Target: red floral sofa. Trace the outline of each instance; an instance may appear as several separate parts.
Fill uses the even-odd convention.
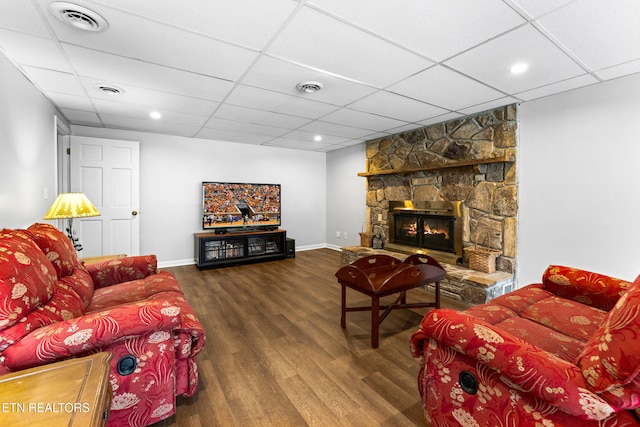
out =
[[[420,329],[413,334],[411,340],[412,353],[421,363],[418,383],[426,418],[432,427],[455,426],[594,426],[605,427],[640,426],[639,408],[640,404],[640,276],[632,283],[599,274],[561,266],[550,266],[543,275],[542,283],[530,285],[463,312],[447,309],[433,310],[423,317]]]
[[[110,380],[113,394],[108,426],[141,426],[151,424],[175,414],[175,398],[179,395],[189,396],[195,393],[198,381],[198,374],[195,358],[205,343],[204,332],[175,278],[167,272],[158,272],[155,256],[139,256],[86,265],[79,261],[68,237],[49,224],[35,224],[25,230],[4,229],[0,231],[0,374],[101,351],[112,353]]]

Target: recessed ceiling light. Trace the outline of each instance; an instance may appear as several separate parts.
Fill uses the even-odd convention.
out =
[[[321,135],[317,135],[315,136],[314,137],[314,141],[319,142],[322,140],[322,136]]]
[[[149,116],[153,119],[157,120],[161,118],[162,116],[160,112],[156,111],[151,111],[153,112],[150,112]]]
[[[524,72],[529,69],[529,65],[525,63],[516,63],[510,68],[510,72],[514,74],[519,74]]]
[[[58,19],[68,25],[81,30],[95,32],[105,31],[108,27],[108,23],[103,17],[89,9],[72,3],[64,2],[54,2],[49,5],[50,12]]]
[[[296,87],[299,91],[306,93],[314,93],[322,89],[323,87],[322,83],[315,81],[306,81],[297,84]]]

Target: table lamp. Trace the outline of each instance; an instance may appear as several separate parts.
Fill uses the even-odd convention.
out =
[[[67,234],[77,252],[83,249],[77,238],[74,237],[75,233],[73,230],[73,219],[77,218],[97,216],[101,214],[83,192],[71,192],[69,193],[60,193],[44,217],[45,220],[60,219],[69,219],[69,226],[66,230]]]

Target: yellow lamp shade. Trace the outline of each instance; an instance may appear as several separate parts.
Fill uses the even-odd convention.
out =
[[[83,192],[73,192],[71,193],[60,193],[44,217],[45,220],[58,219],[76,218],[98,216],[101,214]]]

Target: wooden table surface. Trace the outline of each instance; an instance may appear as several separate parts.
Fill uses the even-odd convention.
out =
[[[11,373],[0,377],[0,426],[105,426],[111,401],[112,390],[109,380],[111,353],[99,353],[87,357],[72,359]]]

